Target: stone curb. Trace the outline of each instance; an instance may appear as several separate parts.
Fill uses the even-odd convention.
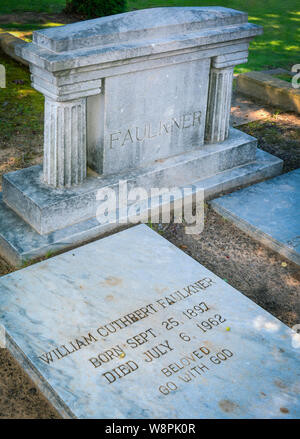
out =
[[[28,44],[21,39],[16,37],[11,34],[6,32],[7,33],[0,33],[0,47],[3,51],[6,54],[15,60],[29,67],[29,63],[27,61],[20,57],[15,54],[15,46],[21,44]]]
[[[293,88],[291,84],[285,81],[275,77],[266,72],[261,72],[253,71],[241,74],[237,77],[237,91],[246,95],[257,98],[273,106],[279,107],[287,110],[296,112],[300,114],[300,89]]]

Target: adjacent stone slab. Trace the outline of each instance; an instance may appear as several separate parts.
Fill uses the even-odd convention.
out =
[[[234,222],[238,227],[255,238],[287,258],[300,265],[300,217],[299,213],[300,203],[300,169],[296,170],[264,182],[252,186],[211,201],[211,205],[218,213]]]
[[[0,322],[6,327],[8,348],[64,417],[97,418],[300,418],[299,336],[282,323],[146,226],[141,225],[1,278],[0,283]]]
[[[267,71],[265,72],[253,72],[255,71],[242,74],[237,77],[237,90],[246,95],[254,97],[274,106],[298,113],[300,113],[300,90],[293,87],[291,83],[278,78],[277,78]]]

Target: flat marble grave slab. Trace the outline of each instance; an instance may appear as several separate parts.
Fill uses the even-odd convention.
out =
[[[0,320],[7,330],[7,346],[63,417],[100,418],[300,418],[300,344],[296,333],[145,225],[140,225],[0,278]]]
[[[300,169],[298,169],[282,175],[221,197],[211,201],[212,208],[224,217],[230,220],[241,229],[261,242],[300,266]]]

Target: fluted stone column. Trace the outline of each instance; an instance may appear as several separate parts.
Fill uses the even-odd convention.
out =
[[[43,183],[55,188],[66,188],[83,183],[86,178],[87,172],[87,97],[101,94],[102,83],[102,79],[88,79],[86,72],[82,72],[82,81],[79,81],[77,73],[73,75],[70,71],[64,70],[64,76],[56,75],[56,72],[45,72],[39,67],[31,65],[32,79],[32,84],[35,89],[44,94],[45,98],[44,141]]]
[[[222,142],[228,137],[229,129],[229,124],[231,105],[233,74],[233,66],[221,68],[211,67],[208,100],[206,123],[205,140],[209,143]]]
[[[82,183],[86,177],[86,98],[81,98],[76,100],[61,102],[55,101],[48,97],[45,97],[45,120],[44,143],[44,159],[43,174],[44,182],[55,187],[69,187],[73,185]]]

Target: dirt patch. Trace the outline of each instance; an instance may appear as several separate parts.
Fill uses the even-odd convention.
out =
[[[238,128],[245,132],[257,138],[259,148],[282,159],[284,161],[283,168],[283,172],[288,172],[300,167],[300,118],[293,114],[285,113],[280,114],[276,114],[271,118],[267,118],[264,120],[256,121],[240,127]]]
[[[42,419],[48,419],[59,418],[58,414],[55,410],[43,396],[10,354],[6,349],[0,349],[0,419],[16,419],[20,418],[25,419],[31,419],[35,418]]]
[[[231,113],[231,122],[233,126],[244,132],[253,136],[258,139],[258,147],[284,160],[283,172],[288,172],[300,167],[300,116],[291,112],[286,112],[238,93],[234,92],[233,97]]]
[[[6,275],[7,274],[13,271],[13,268],[4,260],[0,257],[0,276]]]
[[[238,407],[238,405],[233,402],[229,400],[221,400],[219,403],[220,408],[225,412],[228,413],[234,412]]]

